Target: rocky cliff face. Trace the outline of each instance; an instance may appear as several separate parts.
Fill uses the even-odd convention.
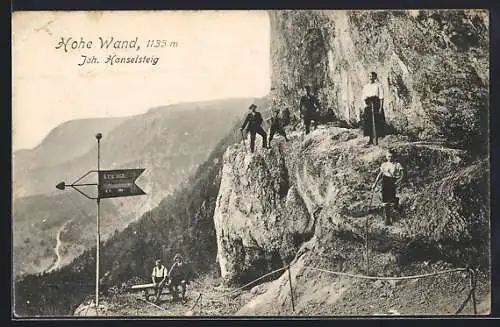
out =
[[[345,272],[363,273],[366,267],[364,258],[365,236],[369,238],[369,259],[370,275],[401,275],[405,269],[413,269],[422,262],[442,260],[449,265],[465,265],[472,255],[481,264],[488,266],[488,164],[486,160],[471,163],[467,151],[443,147],[441,143],[409,141],[407,136],[387,136],[376,146],[367,147],[359,130],[323,126],[304,138],[296,132],[290,133],[291,142],[276,141],[271,150],[260,149],[254,154],[246,153],[240,145],[232,146],[226,151],[220,189],[214,216],[218,250],[218,261],[225,281],[247,282],[275,269],[292,263],[294,284],[299,282],[302,295],[296,301],[303,304],[303,313],[314,313],[307,309],[313,293],[329,287],[333,281],[322,275],[308,272],[305,265]],[[405,168],[406,176],[399,194],[402,211],[393,213],[394,226],[383,225],[382,206],[377,189],[372,202],[370,189],[388,148],[396,150],[398,160]],[[285,273],[280,279],[272,283],[270,289],[242,308],[241,314],[284,314],[289,304],[287,278]],[[324,295],[330,305],[339,299],[341,288],[352,293],[359,285],[343,279],[338,283],[339,290]],[[308,273],[316,280],[306,282]],[[368,233],[365,224],[368,220]]]
[[[464,262],[466,255],[487,251],[488,243],[480,240],[487,237],[488,215],[487,159],[477,160],[487,139],[488,53],[488,13],[481,11],[446,10],[442,11],[277,11],[269,13],[271,22],[272,98],[286,105],[296,113],[303,86],[312,85],[320,100],[323,111],[329,110],[353,128],[357,125],[363,104],[361,92],[370,71],[377,72],[385,93],[384,107],[390,134],[374,147],[365,147],[365,140],[358,130],[325,126],[304,138],[292,131],[292,142],[276,143],[272,150],[249,154],[244,151],[241,144],[230,147],[225,154],[221,185],[214,217],[218,249],[218,260],[222,275],[228,281],[246,281],[289,263],[305,241],[315,239],[321,243],[330,240],[344,248],[337,235],[353,239],[349,243],[359,243],[365,236],[361,222],[373,218],[375,235],[381,252],[388,253],[399,262],[441,257],[452,262]],[[395,150],[400,161],[407,170],[406,181],[400,195],[402,211],[393,227],[386,229],[381,225],[380,199],[376,196],[370,208],[370,187],[388,148]],[[344,259],[356,268],[360,262]],[[462,245],[472,241],[471,247]],[[345,255],[335,250],[340,257]]]
[[[385,91],[384,109],[387,121],[396,131],[421,139],[443,138],[453,143],[471,147],[470,143],[487,141],[489,67],[488,40],[488,15],[486,11],[476,10],[465,10],[365,11],[350,10],[346,11],[275,11],[270,13],[271,26],[272,84],[275,97],[280,98],[293,110],[297,110],[302,87],[308,83],[316,90],[324,110],[332,109],[336,116],[352,125],[359,121],[359,113],[364,104],[361,98],[362,86],[368,82],[368,73],[375,70]]]
[[[280,146],[269,152],[252,155],[245,152],[240,145],[229,147],[224,156],[224,165],[220,189],[214,219],[217,235],[218,253],[217,258],[221,268],[221,276],[230,280],[245,281],[256,278],[273,269],[281,267],[292,259],[301,243],[312,235],[315,221],[295,185],[290,185],[289,166],[284,152],[288,150]]]
[[[404,260],[418,254],[414,244],[427,243],[452,260],[460,260],[455,252],[447,252],[457,244],[469,241],[482,243],[478,247],[487,252],[487,239],[488,213],[487,160],[470,165],[466,151],[443,147],[441,143],[411,142],[404,136],[387,136],[377,147],[365,147],[366,140],[358,130],[332,127],[315,130],[304,139],[297,133],[291,133],[292,142],[275,142],[273,149],[247,153],[238,145],[229,148],[224,157],[221,185],[214,215],[218,249],[218,258],[222,275],[228,280],[247,281],[289,263],[303,243],[313,237],[321,239],[328,238],[330,232],[351,234],[355,238],[364,238],[364,218],[372,219],[375,227],[373,233],[395,245],[393,252]],[[387,230],[382,225],[380,197],[376,194],[370,207],[371,187],[388,148],[395,150],[406,171],[405,182],[399,196],[403,211],[394,218],[398,221]],[[469,249],[460,256],[467,256]]]

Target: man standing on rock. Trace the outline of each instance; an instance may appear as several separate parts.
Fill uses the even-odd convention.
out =
[[[385,122],[383,110],[384,94],[382,85],[378,82],[378,78],[376,72],[371,72],[369,75],[370,82],[363,87],[362,97],[366,105],[363,115],[363,124],[364,136],[369,136],[369,140],[368,144],[378,144],[378,138],[385,136],[384,123]]]
[[[286,107],[284,107],[281,113],[281,122],[283,127],[289,125],[290,123],[290,112],[288,108]]]
[[[396,197],[396,189],[399,185],[403,176],[404,171],[402,165],[398,162],[393,160],[394,152],[389,150],[386,154],[387,161],[383,163],[380,167],[380,171],[376,178],[374,183],[372,187],[372,193],[380,180],[382,180],[382,200],[384,207],[385,225],[392,225],[391,214],[391,207],[394,206],[399,207],[399,198]]]
[[[152,272],[152,281],[155,285],[157,289],[157,292],[155,302],[158,302],[159,299],[164,285],[168,275],[167,270],[165,266],[161,264],[161,259],[160,261],[159,259],[155,261],[155,265]]]
[[[319,112],[319,108],[320,108],[318,99],[310,93],[310,86],[305,86],[305,90],[306,94],[301,97],[300,102],[300,113],[304,123],[305,127],[305,133],[309,135],[311,121],[314,120],[316,126]]]
[[[269,140],[269,147],[271,146],[271,142],[276,132],[284,137],[286,142],[288,142],[289,141],[287,137],[280,117],[279,116],[280,111],[278,109],[274,109],[276,110],[273,110],[273,114],[270,119],[271,121],[270,133]]]
[[[243,131],[247,125],[247,131],[251,132],[250,133],[250,147],[252,154],[254,151],[256,134],[261,135],[263,140],[263,147],[267,149],[267,135],[261,126],[263,121],[262,117],[260,112],[256,111],[257,106],[255,104],[251,104],[249,108],[250,110],[240,130]]]

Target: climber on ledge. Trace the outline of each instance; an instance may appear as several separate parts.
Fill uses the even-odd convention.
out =
[[[299,106],[301,118],[303,119],[305,127],[305,133],[309,135],[311,121],[314,121],[315,128],[317,124],[317,117],[319,113],[320,108],[318,99],[310,93],[310,86],[305,86],[305,90],[306,94],[301,97]]]
[[[247,132],[250,132],[250,148],[252,153],[254,152],[255,144],[255,140],[256,134],[261,135],[263,140],[263,147],[267,149],[267,134],[263,129],[261,125],[263,121],[262,117],[260,112],[256,111],[257,106],[255,104],[251,104],[249,108],[250,110],[240,130],[242,133],[247,125]]]
[[[284,130],[282,120],[279,116],[279,112],[280,113],[279,109],[275,109],[274,111],[273,109],[273,114],[270,118],[271,123],[269,141],[269,147],[271,146],[271,142],[276,132],[284,137],[286,142],[288,142],[289,141]]]
[[[399,199],[396,195],[396,188],[399,186],[402,179],[404,171],[402,165],[398,162],[393,160],[394,152],[390,150],[386,154],[387,161],[380,166],[380,171],[378,174],[372,187],[372,193],[381,178],[382,182],[382,200],[384,207],[385,225],[392,225],[391,214],[391,207],[394,206],[400,211]]]
[[[363,90],[362,97],[366,105],[363,115],[363,124],[364,136],[369,136],[369,140],[368,144],[378,144],[378,138],[385,136],[384,126],[385,122],[383,103],[384,99],[384,94],[382,85],[379,83],[377,75],[375,72],[370,72],[369,77],[370,83],[364,85]],[[375,129],[373,128],[375,124]]]
[[[181,289],[182,299],[185,300],[186,285],[190,284],[189,283],[189,279],[187,267],[186,267],[180,254],[176,254],[174,257],[174,262],[168,274],[170,279],[169,284],[169,290],[173,297],[173,300],[178,300],[178,290],[179,285]]]
[[[161,259],[160,261],[159,259],[155,261],[155,265],[152,272],[152,281],[155,285],[157,289],[155,302],[158,302],[168,275],[167,270],[165,266],[161,264]]]
[[[291,121],[290,114],[290,112],[288,108],[286,107],[284,107],[281,113],[281,122],[282,127],[289,125]]]

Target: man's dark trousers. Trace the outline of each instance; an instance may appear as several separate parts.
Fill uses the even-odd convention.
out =
[[[258,134],[262,136],[263,140],[263,147],[266,148],[267,148],[267,135],[266,133],[261,126],[259,126],[249,129],[250,135],[250,146],[251,152],[254,152],[255,142],[256,134]]]
[[[303,116],[303,120],[305,127],[305,133],[308,134],[309,134],[310,130],[311,122],[313,119],[315,122],[315,127],[316,125],[316,119],[315,117],[316,115],[312,113],[307,113],[307,114]]]

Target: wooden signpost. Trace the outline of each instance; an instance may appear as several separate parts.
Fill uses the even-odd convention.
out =
[[[65,182],[61,182],[56,185],[56,189],[63,190],[67,187],[71,187],[86,197],[97,201],[96,237],[96,276],[95,303],[97,309],[99,305],[99,274],[100,228],[100,198],[107,198],[122,197],[129,196],[142,195],[146,194],[140,187],[135,184],[135,180],[140,176],[145,169],[131,169],[109,170],[100,170],[100,141],[103,135],[99,132],[96,137],[98,143],[97,152],[97,170],[93,170],[89,171],[74,182],[70,184],[66,184]],[[84,186],[97,186],[97,197],[90,196],[78,188]],[[93,172],[98,174],[98,183],[77,183]]]

